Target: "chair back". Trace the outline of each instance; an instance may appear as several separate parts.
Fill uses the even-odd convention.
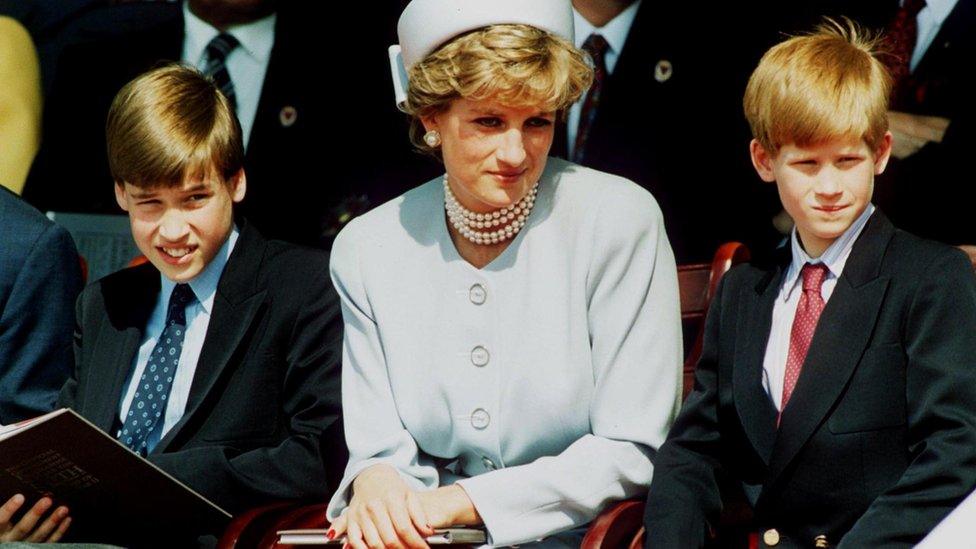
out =
[[[749,260],[750,252],[744,244],[737,242],[730,242],[721,245],[716,252],[711,263],[691,264],[678,266],[678,280],[682,321],[682,328],[684,336],[685,359],[683,371],[683,398],[689,394],[693,386],[695,367],[701,355],[704,332],[704,321],[711,302],[722,276],[735,265]]]

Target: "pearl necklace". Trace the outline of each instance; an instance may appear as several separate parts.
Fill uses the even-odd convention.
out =
[[[459,203],[449,187],[448,177],[445,173],[444,182],[445,209],[450,223],[465,238],[473,243],[481,245],[496,244],[512,238],[523,228],[533,207],[537,193],[538,183],[537,181],[527,194],[517,203],[493,212],[483,213],[478,213],[468,210]],[[497,228],[487,232],[478,230]]]

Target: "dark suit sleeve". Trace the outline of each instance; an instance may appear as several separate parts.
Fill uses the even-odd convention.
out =
[[[976,481],[976,335],[976,278],[968,261],[958,250],[946,249],[928,268],[916,291],[905,324],[904,348],[907,356],[906,371],[907,447],[913,460],[897,483],[876,499],[841,542],[841,547],[876,547],[909,546],[919,541],[971,491]]]
[[[0,423],[10,423],[36,416],[52,410],[62,384],[70,373],[72,365],[71,340],[73,323],[72,308],[82,284],[78,255],[70,235],[61,226],[49,225],[40,234],[25,257],[4,257],[3,261],[21,262],[6,303],[0,304]]]
[[[323,499],[330,494],[325,463],[331,463],[334,451],[345,446],[339,428],[340,411],[339,368],[341,356],[341,319],[337,297],[331,286],[326,270],[306,282],[304,288],[291,287],[303,303],[295,319],[285,361],[286,374],[278,405],[286,418],[288,434],[280,443],[241,451],[229,445],[215,444],[150,455],[149,460],[233,513],[281,499]],[[241,401],[240,406],[252,405]]]
[[[718,420],[718,363],[721,319],[723,302],[726,298],[728,275],[721,282],[706,317],[706,327],[702,355],[696,367],[694,389],[689,395],[654,463],[654,475],[648,497],[644,520],[647,533],[645,548],[697,548],[703,546],[709,529],[709,519],[717,517],[721,509],[721,500],[716,473],[719,463],[720,436]]]

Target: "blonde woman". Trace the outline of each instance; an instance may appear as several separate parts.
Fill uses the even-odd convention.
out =
[[[352,221],[339,235],[332,254],[332,275],[341,297],[345,325],[343,395],[346,435],[352,458],[329,508],[333,536],[347,535],[351,547],[425,547],[423,536],[451,524],[484,525],[493,546],[543,539],[550,545],[578,546],[582,529],[607,503],[644,494],[650,482],[654,451],[662,443],[678,402],[681,346],[675,264],[656,201],[631,181],[548,158],[556,118],[584,92],[593,77],[583,53],[573,47],[570,1],[413,0],[403,12],[398,27],[407,82],[404,109],[413,116],[413,138],[418,147],[443,159],[445,174]]]

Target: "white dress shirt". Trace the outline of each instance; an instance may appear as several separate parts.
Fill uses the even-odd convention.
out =
[[[910,62],[910,71],[914,71],[927,50],[931,46],[943,23],[955,6],[958,0],[927,0],[926,5],[918,14],[916,19],[918,31],[916,44]]]
[[[642,0],[637,0],[614,18],[602,27],[597,28],[584,17],[574,8],[575,46],[580,49],[586,40],[592,33],[602,35],[608,43],[609,47],[605,55],[605,60],[608,76],[613,73]],[[575,147],[575,143],[581,112],[582,104],[585,99],[585,94],[569,108],[567,120],[568,155],[572,157]]]
[[[784,276],[773,310],[771,328],[763,361],[763,384],[777,410],[781,410],[782,393],[789,350],[792,327],[796,311],[802,291],[801,270],[806,263],[816,264],[823,263],[829,270],[821,288],[821,295],[825,303],[829,300],[852,250],[854,244],[875,209],[874,204],[870,204],[843,234],[838,238],[817,258],[811,258],[802,247],[796,229],[792,231],[791,240],[792,260]]]
[[[184,414],[191,386],[210,320],[217,285],[239,235],[236,227],[206,268],[188,283],[197,299],[186,307],[186,327],[183,346],[165,412],[164,422],[161,430],[156,430],[147,442],[150,451],[181,418]],[[119,421],[124,424],[127,411],[131,405],[141,377],[159,337],[164,329],[169,301],[176,284],[161,274],[161,290],[146,327],[132,370],[126,382],[127,389],[124,393],[119,410]]]
[[[276,13],[246,24],[229,26],[225,31],[235,37],[241,43],[227,56],[226,67],[234,87],[237,108],[236,112],[241,125],[243,140],[246,148],[252,130],[275,37]],[[221,32],[195,15],[190,9],[187,1],[183,2],[185,29],[182,57],[182,61],[203,70],[207,63],[206,45]]]
[[[658,205],[648,192],[628,180],[549,158],[528,223],[501,255],[480,270],[460,258],[446,227],[442,178],[437,178],[351,221],[337,236],[330,266],[345,322],[342,385],[343,411],[350,462],[327,511],[331,520],[347,507],[351,483],[363,469],[382,462],[395,468],[413,489],[422,490],[459,482],[481,515],[494,545],[521,543],[586,524],[610,501],[646,495],[653,472],[651,458],[662,443],[679,405],[682,349],[676,268]]]

